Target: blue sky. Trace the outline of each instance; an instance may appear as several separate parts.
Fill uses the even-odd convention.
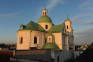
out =
[[[75,42],[75,44],[91,44],[93,42],[92,40],[93,34],[92,30],[93,32],[93,0],[0,0],[0,43],[4,43],[9,44],[16,43],[17,39],[17,35],[16,32],[20,27],[21,24],[26,24],[32,20],[35,22],[37,22],[39,18],[42,14],[42,11],[45,6],[47,8],[49,17],[51,17],[52,20],[54,24],[58,24],[63,23],[66,18],[68,12],[68,15],[72,22],[72,26],[74,30]]]

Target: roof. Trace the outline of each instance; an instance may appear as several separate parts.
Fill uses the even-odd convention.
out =
[[[49,31],[47,32],[51,33],[55,33],[62,32],[63,26],[64,28],[64,23],[63,23],[59,25],[53,25]]]
[[[30,30],[43,31],[44,33],[45,30],[38,24],[32,21],[30,21],[25,27],[24,25],[22,30]],[[21,30],[21,29],[20,28],[20,30]]]
[[[67,15],[67,19],[63,22],[70,21],[71,23],[71,21],[68,17]]]
[[[47,49],[58,50],[60,48],[54,43],[49,42],[45,44],[42,49]]]
[[[34,30],[43,32],[47,32],[51,34],[51,33],[55,33],[62,32],[63,26],[64,28],[64,23],[59,25],[54,25],[47,31],[45,31],[43,27],[37,23],[36,23],[32,21],[31,21],[26,25],[21,25],[19,31],[24,30]]]
[[[74,62],[93,62],[93,43],[80,55],[80,56],[76,58]]]
[[[43,10],[47,10],[45,7]]]
[[[52,23],[52,21],[50,17],[46,16],[42,16],[38,19],[38,23],[43,22],[48,22]]]

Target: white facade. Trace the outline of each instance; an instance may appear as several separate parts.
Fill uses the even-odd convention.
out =
[[[51,55],[54,59],[54,62],[65,62],[63,61],[69,58],[73,59],[74,57],[74,39],[73,30],[71,26],[72,23],[68,18],[67,16],[67,20],[63,22],[63,26],[61,25],[53,25],[52,22],[48,22],[51,20],[49,19],[50,20],[46,22],[34,23],[33,21],[34,25],[33,28],[35,25],[36,24],[38,24],[46,31],[48,32],[44,32],[37,30],[30,29],[27,27],[29,30],[27,30],[23,29],[25,27],[21,26],[22,27],[20,28],[24,30],[17,31],[17,36],[18,34],[17,39],[17,50],[32,50],[29,48],[33,48],[34,47],[38,49],[42,49],[42,48],[45,44],[50,42],[53,43],[54,43],[59,47],[60,51],[55,51],[51,53]],[[57,32],[52,32],[51,30],[51,33],[47,31],[53,28],[51,27],[54,27],[53,30],[54,28],[56,29],[59,28],[62,28],[60,32],[59,31]],[[46,17],[48,16],[44,15],[42,16],[46,16]],[[47,11],[45,10],[44,10],[45,12]],[[33,26],[29,25],[30,26],[32,27]],[[47,24],[47,28],[46,26]],[[36,39],[36,43],[35,41]],[[32,22],[31,23],[32,25]],[[60,27],[61,26],[63,27]],[[58,27],[56,28],[55,28],[56,27]],[[53,35],[50,35],[51,34]]]

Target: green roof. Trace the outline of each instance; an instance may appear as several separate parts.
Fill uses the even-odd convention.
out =
[[[43,10],[47,10],[45,7]]]
[[[67,19],[63,22],[68,21],[70,21],[71,23],[71,21],[68,17],[67,15]]]
[[[64,28],[64,22],[63,24],[57,25],[53,25],[49,31],[47,32],[52,33],[62,32],[63,26]]]
[[[42,49],[50,49],[55,50],[59,50],[59,47],[54,43],[48,42],[50,43],[46,43],[43,47]]]
[[[44,33],[45,30],[38,24],[32,21],[31,21],[22,29],[20,30],[30,30],[43,31]]]
[[[38,19],[38,23],[43,22],[48,22],[52,23],[51,18],[47,16],[42,16]]]

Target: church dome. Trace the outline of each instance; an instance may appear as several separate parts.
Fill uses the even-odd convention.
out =
[[[43,22],[48,22],[52,23],[51,18],[47,16],[42,16],[38,19],[38,23]]]
[[[42,50],[43,49],[48,49],[59,50],[59,47],[54,43],[49,43],[51,42],[47,43],[43,46]]]

